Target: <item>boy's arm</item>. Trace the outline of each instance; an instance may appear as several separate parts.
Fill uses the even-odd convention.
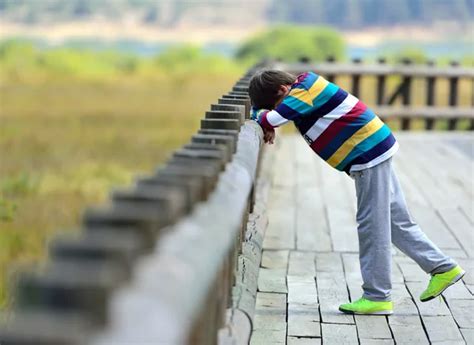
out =
[[[302,88],[293,88],[290,92],[274,110],[260,109],[252,109],[252,118],[257,121],[263,128],[270,129],[281,126],[290,121],[294,120],[305,112],[311,107],[307,102],[309,98],[308,91]]]

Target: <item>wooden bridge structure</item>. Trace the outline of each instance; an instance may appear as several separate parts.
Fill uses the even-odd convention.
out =
[[[198,132],[163,165],[147,176],[139,176],[131,187],[111,192],[109,205],[84,211],[79,238],[57,237],[50,242],[50,262],[44,270],[20,273],[14,285],[15,303],[11,317],[0,328],[0,344],[148,344],[474,344],[474,279],[473,227],[474,223],[474,151],[473,70],[455,65],[444,68],[411,65],[407,61],[397,66],[363,64],[357,60],[347,64],[331,62],[316,65],[303,58],[299,63],[265,62],[252,68],[206,112]],[[248,84],[253,72],[262,67],[298,72],[313,70],[334,81],[344,77],[354,95],[362,95],[365,78],[372,78],[375,111],[384,119],[400,121],[400,130],[410,130],[414,119],[421,119],[426,129],[433,129],[438,121],[444,122],[448,131],[396,132],[401,148],[394,161],[412,213],[428,235],[442,250],[457,260],[468,272],[464,280],[447,290],[439,299],[423,304],[416,298],[430,279],[411,261],[394,248],[393,286],[394,316],[352,316],[339,313],[336,306],[361,295],[353,181],[349,177],[328,167],[313,154],[299,136],[279,133],[275,146],[263,146],[260,126],[246,118],[249,113]],[[471,84],[470,105],[460,102],[461,85]],[[425,85],[423,102],[413,102],[420,80]],[[442,103],[438,94],[448,97]]]

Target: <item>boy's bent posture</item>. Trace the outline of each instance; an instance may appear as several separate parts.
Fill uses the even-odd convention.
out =
[[[391,243],[419,264],[424,271],[433,275],[427,288],[420,297],[421,301],[427,301],[439,295],[448,287],[460,279],[465,273],[453,260],[441,252],[427,237],[410,217],[400,185],[391,164],[391,158],[398,150],[398,143],[388,127],[363,103],[357,98],[312,72],[304,73],[296,78],[290,74],[280,71],[269,70],[259,72],[251,79],[249,92],[252,103],[252,116],[263,128],[265,141],[272,143],[275,135],[274,128],[292,121],[312,149],[331,166],[350,175],[355,181],[357,200],[357,214],[360,264],[363,281],[363,296],[355,302],[344,304],[339,307],[342,312],[364,314],[391,314],[393,309],[391,299]]]

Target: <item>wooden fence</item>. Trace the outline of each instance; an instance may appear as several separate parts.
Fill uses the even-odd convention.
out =
[[[138,177],[132,187],[112,192],[108,207],[91,209],[84,212],[80,237],[58,237],[50,243],[50,261],[44,270],[20,273],[14,287],[15,302],[12,319],[0,327],[0,344],[90,344],[101,345],[121,343],[206,344],[243,344],[248,342],[252,326],[263,235],[266,226],[265,207],[268,185],[265,171],[259,171],[259,160],[270,158],[261,155],[262,131],[256,123],[247,119],[249,112],[248,83],[255,70],[262,67],[279,68],[296,73],[308,70],[314,70],[332,80],[348,74],[352,82],[352,93],[361,94],[361,78],[367,76],[377,77],[376,97],[381,117],[401,117],[403,130],[410,128],[410,119],[419,116],[426,119],[426,128],[431,129],[436,118],[449,118],[449,128],[454,129],[459,119],[466,118],[473,122],[472,108],[457,108],[458,79],[463,78],[474,79],[474,70],[454,66],[443,69],[406,65],[398,66],[324,63],[315,65],[304,60],[296,65],[273,62],[263,63],[252,68],[225,94],[206,113],[199,130],[186,145],[174,152],[168,162],[148,176]],[[411,107],[410,87],[414,77],[425,78],[427,83],[426,108]],[[449,78],[449,109],[435,107],[434,91],[437,78]],[[391,94],[387,94],[386,79],[397,74],[402,81]],[[403,106],[392,107],[396,98],[401,98]]]
[[[434,128],[436,120],[448,120],[447,130],[456,130],[460,119],[469,120],[468,128],[474,131],[474,69],[460,66],[458,62],[454,61],[448,67],[436,67],[432,60],[426,66],[420,65],[414,65],[410,59],[403,59],[400,64],[388,65],[384,59],[379,59],[377,64],[364,65],[360,59],[355,59],[350,63],[337,63],[330,57],[326,63],[312,64],[308,58],[302,58],[299,63],[290,64],[280,62],[274,63],[273,67],[297,74],[307,71],[314,71],[326,77],[329,81],[337,83],[339,78],[347,76],[350,80],[350,86],[348,90],[357,97],[373,92],[375,100],[374,104],[369,104],[382,119],[387,120],[397,119],[401,122],[400,127],[403,131],[411,129],[412,119],[422,119],[424,123],[424,128],[430,130]],[[424,95],[419,95],[417,101],[425,101],[422,106],[414,104],[414,84],[415,79],[424,81]],[[462,80],[470,89],[469,104],[460,105],[460,84]],[[363,80],[375,77],[375,85],[369,84],[374,90],[363,90]],[[388,84],[389,78],[400,80],[389,93]],[[438,98],[437,94],[445,95],[448,99],[444,100]],[[445,106],[440,106],[441,101],[447,101]],[[448,81],[441,85],[440,81]],[[445,90],[436,90],[444,87]],[[394,104],[399,101],[399,105]]]

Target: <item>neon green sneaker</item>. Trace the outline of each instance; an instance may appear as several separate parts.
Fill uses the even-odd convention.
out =
[[[393,313],[393,303],[390,301],[385,302],[381,301],[373,301],[366,299],[362,297],[354,302],[340,305],[339,310],[344,313],[351,314],[374,315],[389,315]]]
[[[446,272],[433,275],[426,290],[420,295],[420,301],[424,302],[428,301],[438,296],[445,290],[450,286],[457,282],[464,276],[465,272],[458,264],[457,266],[450,270]]]

